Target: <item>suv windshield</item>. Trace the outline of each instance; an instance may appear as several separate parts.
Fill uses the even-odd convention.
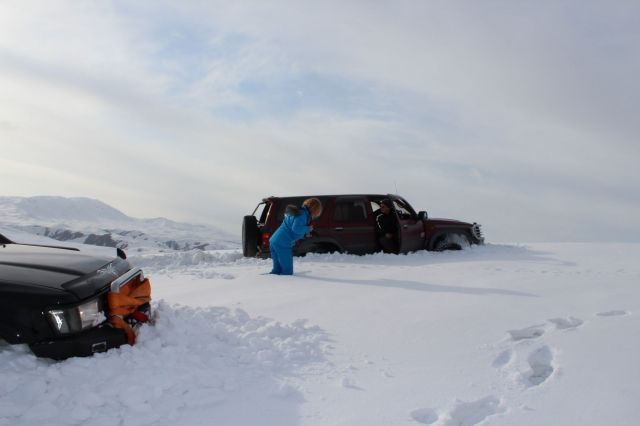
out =
[[[394,199],[393,202],[396,211],[401,219],[408,219],[414,216],[415,213],[413,211],[406,203],[404,200],[398,199]]]

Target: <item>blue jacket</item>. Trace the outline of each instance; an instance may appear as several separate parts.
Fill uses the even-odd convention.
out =
[[[294,215],[290,213],[286,213],[282,223],[269,240],[271,246],[287,248],[291,248],[297,240],[303,239],[306,234],[310,232],[311,228],[308,224],[310,221],[310,214],[306,206],[303,206],[299,211],[299,215]]]

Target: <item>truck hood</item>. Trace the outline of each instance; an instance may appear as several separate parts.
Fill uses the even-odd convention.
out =
[[[0,292],[7,291],[13,293],[20,292],[21,287],[26,292],[36,291],[41,294],[46,293],[61,296],[65,293],[71,293],[78,299],[82,299],[93,294],[130,268],[127,262],[122,259],[84,254],[78,251],[59,248],[13,244],[0,245]]]

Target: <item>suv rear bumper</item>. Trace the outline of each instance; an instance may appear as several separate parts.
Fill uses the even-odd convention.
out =
[[[70,357],[81,356],[90,356],[96,353],[105,352],[110,349],[115,348],[127,343],[127,337],[123,330],[113,328],[106,323],[80,334],[58,339],[30,344],[30,348],[36,356],[49,358],[57,360],[62,360]]]

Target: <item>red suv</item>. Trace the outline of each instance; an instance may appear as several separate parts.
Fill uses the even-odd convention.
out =
[[[294,255],[304,255],[311,252],[320,253],[339,252],[357,254],[365,254],[383,251],[377,239],[378,234],[375,219],[378,213],[381,200],[388,199],[393,203],[392,213],[397,221],[398,237],[397,243],[400,254],[424,249],[437,251],[450,250],[459,250],[471,244],[483,244],[484,240],[479,224],[447,219],[433,219],[428,217],[425,211],[416,212],[406,200],[398,195],[364,194],[355,195],[341,195],[277,197],[269,197],[262,200],[252,214],[244,217],[242,231],[243,255],[249,257],[258,256],[264,258],[270,257],[269,239],[281,223],[287,206],[291,204],[300,206],[305,199],[313,197],[317,198],[322,202],[323,208],[322,216],[312,222],[314,229],[312,236],[298,242],[294,249]]]

